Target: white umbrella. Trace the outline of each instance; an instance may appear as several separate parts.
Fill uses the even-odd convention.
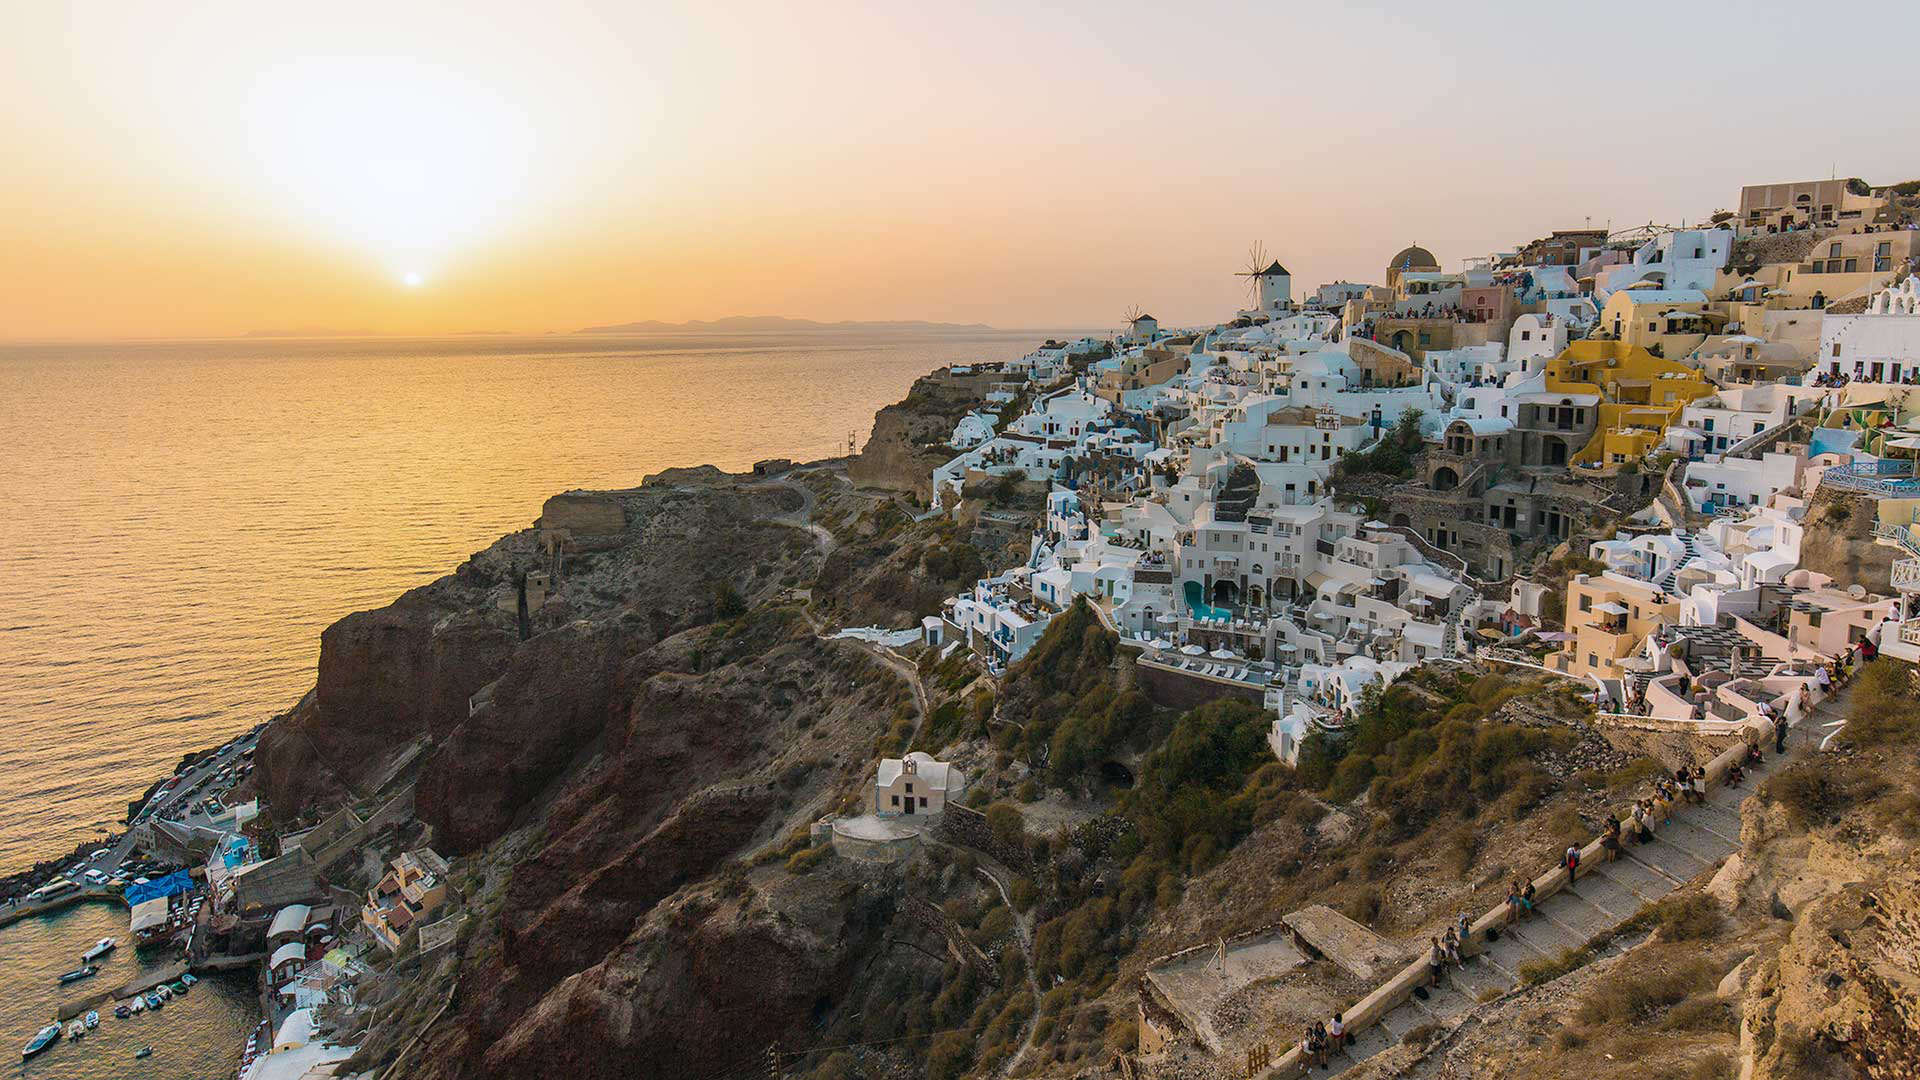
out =
[[[1212,658],[1222,660],[1228,660],[1237,659],[1236,654],[1225,648],[1215,650],[1210,654]]]
[[[1198,645],[1189,644],[1181,649],[1181,652],[1187,655],[1194,656],[1204,655],[1206,650]]]

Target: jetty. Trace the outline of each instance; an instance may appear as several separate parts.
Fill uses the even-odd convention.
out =
[[[124,904],[123,899],[118,894],[103,886],[84,886],[76,891],[34,902],[24,902],[0,907],[0,929],[16,922],[61,910],[85,902],[110,902]]]

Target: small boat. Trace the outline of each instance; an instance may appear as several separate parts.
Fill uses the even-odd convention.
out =
[[[99,1026],[100,1018],[98,1011],[89,1011],[84,1018],[85,1027],[89,1030],[94,1030]]]
[[[29,1058],[44,1050],[57,1041],[62,1031],[61,1024],[52,1024],[44,1027],[26,1044],[23,1050],[23,1059]]]
[[[163,1004],[163,1000],[159,994],[155,993],[150,993],[145,996],[146,1004],[150,1010],[157,1010],[161,1008]]]
[[[184,996],[188,991],[187,985],[183,982],[175,982],[168,987],[175,997]]]
[[[173,994],[171,988],[165,984],[161,984],[156,988],[156,992],[163,1001],[172,999]]]
[[[69,1024],[66,1030],[67,1036],[71,1041],[77,1041],[85,1035],[86,1031],[84,1023],[80,1020],[76,1019]]]
[[[191,973],[184,973],[181,977],[180,982],[190,987],[196,984],[200,979]]]
[[[136,1014],[146,1011],[147,1006],[143,997],[135,996],[132,1001],[129,1007],[131,1012]]]
[[[117,1006],[114,1010],[114,1014],[116,1018],[125,1019],[130,1017],[132,1010],[129,1005],[124,1004]]]
[[[112,938],[103,938],[81,956],[84,963],[91,963],[111,952],[117,947],[117,940]]]
[[[143,1059],[150,1056],[153,1052],[151,1046],[142,1045],[135,1053],[134,1056],[137,1059]]]
[[[92,977],[97,974],[98,970],[96,966],[89,964],[60,975],[57,980],[62,984],[68,984]]]

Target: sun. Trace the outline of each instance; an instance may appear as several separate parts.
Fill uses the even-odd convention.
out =
[[[419,288],[424,282],[424,276],[418,271],[406,271],[402,277],[402,283],[409,288]]]

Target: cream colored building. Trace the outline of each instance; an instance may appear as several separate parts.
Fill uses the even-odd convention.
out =
[[[1871,222],[1878,211],[1887,205],[1886,196],[1873,194],[1870,188],[1861,193],[1858,181],[1847,179],[1832,179],[1824,181],[1749,185],[1742,188],[1736,221],[1743,232],[1777,231],[1810,224],[1831,225]]]
[[[1566,632],[1573,635],[1553,658],[1556,668],[1571,675],[1604,679],[1623,677],[1622,661],[1633,654],[1649,634],[1662,624],[1677,622],[1681,605],[1651,584],[1608,571],[1598,575],[1577,575],[1568,584],[1564,618]]]
[[[875,785],[875,812],[881,816],[906,815],[930,815],[942,813],[949,798],[957,798],[965,789],[965,775],[960,769],[936,760],[924,752],[914,751],[901,759],[883,758],[879,765]]]

